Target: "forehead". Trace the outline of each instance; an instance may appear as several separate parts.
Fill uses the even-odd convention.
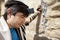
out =
[[[23,13],[19,12],[17,12],[15,16],[25,16]]]

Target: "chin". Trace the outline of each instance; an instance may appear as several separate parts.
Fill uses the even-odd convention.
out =
[[[20,28],[18,27],[13,27],[16,28]]]
[[[21,27],[21,25],[15,25],[12,27],[17,28]]]
[[[15,28],[18,28],[22,26],[20,26],[15,26]]]

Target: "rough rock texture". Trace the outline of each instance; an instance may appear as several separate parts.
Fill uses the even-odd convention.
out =
[[[45,34],[46,33],[46,36],[50,37],[50,38],[59,38],[60,39],[60,32],[59,32],[60,31],[60,0],[52,0],[52,1],[55,1],[55,2],[51,2],[53,4],[49,5],[47,2],[48,7],[47,8],[48,10],[47,10],[47,15],[46,15],[46,18],[48,20],[46,24],[47,26]],[[51,1],[51,0],[50,0]]]

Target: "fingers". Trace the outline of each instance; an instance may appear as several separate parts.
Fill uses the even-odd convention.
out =
[[[42,9],[40,4],[37,9],[37,11],[42,12]]]

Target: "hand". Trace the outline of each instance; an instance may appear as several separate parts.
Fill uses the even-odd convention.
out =
[[[41,5],[39,5],[37,9],[37,11],[41,13],[42,11]]]

